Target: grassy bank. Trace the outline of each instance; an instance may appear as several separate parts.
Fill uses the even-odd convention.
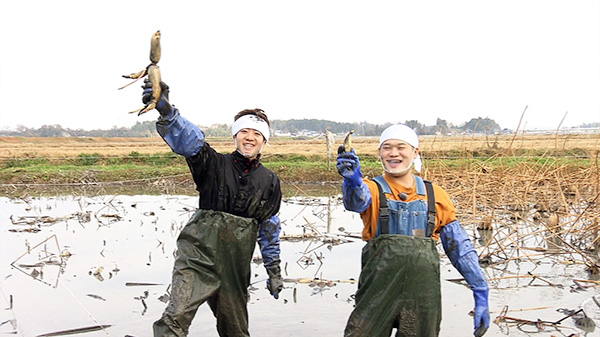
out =
[[[14,158],[3,162],[0,171],[0,184],[52,184],[69,183],[127,182],[141,180],[170,179],[177,181],[188,179],[189,172],[185,159],[172,153],[142,154],[134,151],[125,156],[108,156],[95,153],[81,153],[76,157],[54,158]],[[425,157],[424,167],[425,172],[442,167],[454,169],[459,171],[468,170],[472,167],[503,167],[508,168],[522,165],[543,167],[547,166],[588,167],[596,163],[599,159],[583,156],[580,151],[572,151],[560,157],[543,155],[507,156],[489,153],[484,156],[480,153],[438,153],[432,158]],[[263,164],[278,174],[284,182],[318,183],[340,181],[334,157],[328,162],[326,158],[317,155],[278,154],[264,156]],[[376,156],[362,155],[361,160],[361,169],[366,176],[374,176],[381,173],[381,164]]]

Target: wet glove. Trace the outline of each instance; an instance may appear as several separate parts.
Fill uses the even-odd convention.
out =
[[[270,267],[267,271],[269,278],[267,281],[267,288],[272,296],[276,299],[278,299],[279,295],[283,288],[283,281],[281,277],[280,269],[279,265]]]
[[[474,336],[479,337],[483,336],[487,330],[489,326],[490,321],[490,317],[488,301],[488,288],[484,289],[473,289],[473,293],[475,301],[474,320],[474,325],[475,329]]]
[[[159,112],[163,119],[167,119],[173,115],[173,106],[169,102],[169,86],[165,83],[161,81],[161,94],[160,98],[155,107]],[[146,78],[142,87],[144,90],[142,96],[142,102],[147,105],[152,99],[152,95],[153,93],[152,88],[152,84],[148,78]]]
[[[350,152],[342,152],[338,155],[337,160],[337,168],[339,173],[344,179],[344,183],[348,184],[348,187],[353,188],[360,186],[362,183],[362,175],[359,157],[358,157],[355,152],[353,148]]]
[[[444,250],[454,267],[458,270],[468,283],[473,292],[475,302],[474,329],[474,335],[477,337],[483,336],[489,327],[490,318],[488,300],[488,294],[489,290],[487,281],[479,265],[478,257],[473,246],[466,233],[458,221],[455,221],[443,227],[440,233],[440,237]]]

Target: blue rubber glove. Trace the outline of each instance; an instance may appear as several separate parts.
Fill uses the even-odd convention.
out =
[[[174,152],[187,158],[191,157],[196,155],[206,143],[205,137],[203,131],[195,124],[180,115],[177,108],[173,107],[173,111],[171,117],[165,117],[161,116],[156,123],[156,127],[157,131]]]
[[[156,105],[155,109],[158,110],[162,118],[168,118],[172,116],[173,112],[173,108],[169,101],[169,86],[165,83],[161,81],[160,85],[162,89],[160,98]],[[142,103],[147,104],[151,101],[153,92],[152,88],[152,84],[148,78],[146,78],[142,87],[144,90],[142,96]]]
[[[348,187],[353,188],[360,186],[363,182],[362,179],[363,175],[362,175],[359,157],[358,157],[355,152],[353,148],[350,152],[343,152],[338,155],[337,160],[337,168],[339,173],[344,179],[344,183],[348,184]]]
[[[280,246],[280,239],[281,225],[279,217],[277,215],[273,215],[272,217],[262,222],[259,227],[257,239],[265,267],[267,270],[271,267],[279,264]]]
[[[440,233],[440,237],[444,250],[454,267],[458,270],[468,283],[473,292],[475,302],[474,329],[474,335],[477,337],[483,336],[489,327],[490,319],[488,300],[489,287],[486,279],[480,267],[478,257],[474,248],[466,233],[458,221],[455,221],[443,227]]]
[[[277,215],[273,215],[272,217],[262,222],[259,227],[257,240],[260,248],[263,259],[264,266],[269,277],[267,281],[267,287],[272,296],[276,299],[283,288],[283,282],[281,277],[280,264],[280,237],[281,225],[279,217]]]
[[[488,301],[488,288],[484,289],[473,289],[474,301],[475,299],[474,324],[475,329],[474,336],[476,337],[480,337],[484,335],[487,330],[489,326],[490,321],[490,317]]]

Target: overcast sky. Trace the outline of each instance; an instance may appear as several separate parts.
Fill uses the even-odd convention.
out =
[[[162,34],[162,58],[159,63],[163,79],[171,88],[171,100],[186,117],[197,124],[231,123],[236,112],[248,108],[263,108],[271,119],[325,119],[334,121],[382,123],[415,120],[430,126],[440,117],[457,126],[475,117],[491,118],[504,128],[516,129],[523,110],[528,106],[521,127],[556,129],[565,115],[562,127],[600,121],[600,0],[541,0],[327,1],[158,1],[0,0],[0,130],[58,124],[66,128],[91,130],[133,126],[137,121],[156,120],[156,110],[139,116],[127,112],[141,107],[141,81],[122,90],[116,90],[130,81],[120,76],[141,70],[149,64],[150,37],[158,29]]]

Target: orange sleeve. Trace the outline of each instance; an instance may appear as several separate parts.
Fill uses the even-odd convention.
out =
[[[456,209],[453,204],[449,196],[444,189],[437,185],[433,183],[435,197],[436,207],[436,224],[433,236],[432,237],[437,240],[439,237],[439,232],[441,231],[442,227],[456,220]]]
[[[379,191],[377,185],[374,181],[365,178],[364,182],[368,187],[371,193],[372,202],[366,210],[360,214],[363,221],[364,227],[362,232],[362,236],[363,240],[367,241],[374,237],[375,237],[377,229],[379,213],[379,207],[380,203],[379,199]]]

